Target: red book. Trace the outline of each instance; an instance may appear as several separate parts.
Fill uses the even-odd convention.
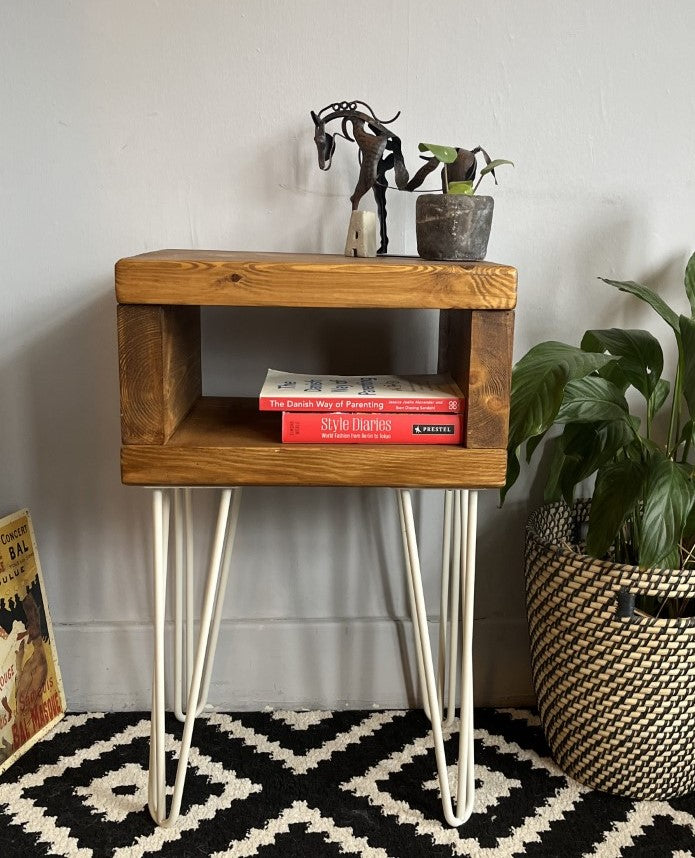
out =
[[[325,375],[306,375],[269,370],[259,397],[259,411],[360,412],[463,413],[466,399],[451,377],[447,375],[396,376],[392,375],[352,376]]]
[[[320,413],[312,412],[282,412],[282,441],[288,443],[369,444],[461,444],[463,437],[463,414],[425,414],[369,412],[361,413],[339,412]]]

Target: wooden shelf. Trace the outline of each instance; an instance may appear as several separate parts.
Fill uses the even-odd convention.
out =
[[[495,487],[504,482],[507,452],[503,449],[469,449],[453,445],[283,445],[280,440],[280,414],[257,411],[257,399],[201,397],[165,444],[123,445],[121,457],[123,483],[134,485],[295,485],[332,486]]]
[[[337,255],[164,250],[123,259],[116,264],[116,296],[120,304],[192,305],[209,306],[384,308],[477,309],[509,310],[515,307],[517,277],[515,268],[486,262],[431,262],[415,257],[354,258]]]

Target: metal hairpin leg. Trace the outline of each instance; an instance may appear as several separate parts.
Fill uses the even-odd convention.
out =
[[[222,490],[203,603],[197,647],[193,646],[193,555],[190,489],[174,489],[175,567],[175,664],[175,713],[184,726],[169,816],[166,815],[165,746],[165,724],[164,640],[169,531],[171,501],[169,493],[159,488],[153,491],[155,617],[154,622],[154,654],[148,802],[150,813],[157,824],[163,827],[171,827],[179,816],[195,718],[204,709],[209,687],[241,498],[241,488]],[[182,702],[182,690],[186,688],[186,707],[184,712]],[[185,591],[186,623],[183,622],[183,597]],[[186,654],[184,670],[184,644]]]
[[[477,492],[465,490],[445,491],[442,583],[438,670],[436,675],[430,642],[410,490],[398,489],[397,493],[400,519],[404,545],[419,672],[425,711],[430,718],[444,815],[449,825],[458,826],[467,821],[473,810],[474,792],[473,699],[472,676],[472,646],[477,506]],[[456,784],[456,808],[454,812],[448,775],[442,728],[454,722],[457,682],[457,665],[460,656],[460,671],[459,751]],[[444,697],[448,681],[447,717],[443,721]],[[458,628],[460,615],[462,618],[461,641],[459,647]]]
[[[193,547],[192,506],[191,489],[182,489],[174,489],[175,543],[174,640],[174,714],[179,721],[184,722],[186,715],[184,708],[189,693],[194,661],[194,570]],[[204,707],[199,705],[197,715]],[[200,696],[205,699],[206,693]],[[184,696],[183,690],[185,686],[186,692]]]

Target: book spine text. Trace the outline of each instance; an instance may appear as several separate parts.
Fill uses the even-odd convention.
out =
[[[336,412],[326,413],[283,411],[282,420],[282,441],[286,443],[311,443],[420,444],[461,444],[463,437],[463,418],[462,414],[362,413]]]
[[[413,397],[381,397],[362,399],[347,397],[342,398],[274,397],[259,397],[259,411],[352,412],[424,413],[463,414],[465,401],[462,397],[423,398]]]

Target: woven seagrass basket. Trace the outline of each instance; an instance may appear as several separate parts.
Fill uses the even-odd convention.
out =
[[[633,611],[631,595],[640,594],[695,597],[695,570],[644,569],[595,559],[580,553],[582,526],[588,519],[589,501],[580,501],[571,509],[563,503],[546,505],[529,518],[526,542],[526,587],[533,676],[542,725],[555,760],[571,777],[592,788],[640,799],[666,799],[695,790],[695,618],[657,619]]]

